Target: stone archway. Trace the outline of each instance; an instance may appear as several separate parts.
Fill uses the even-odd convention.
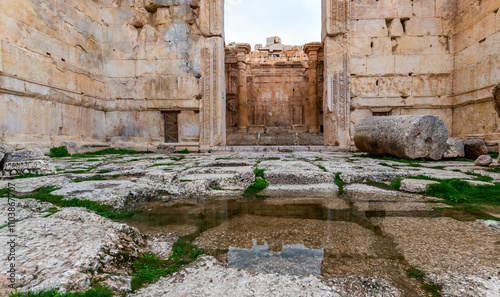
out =
[[[351,144],[350,121],[350,104],[348,66],[348,38],[347,34],[349,14],[349,2],[345,0],[322,0],[322,42],[324,50],[324,66],[323,111],[324,133],[324,146],[338,146],[344,149],[349,149]],[[200,28],[205,39],[205,43],[202,52],[202,70],[203,80],[201,84],[203,99],[200,109],[201,115],[201,131],[200,144],[202,149],[212,146],[226,146],[226,108],[224,50],[224,0],[202,0],[200,4]]]

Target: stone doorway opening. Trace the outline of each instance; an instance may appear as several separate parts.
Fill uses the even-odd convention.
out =
[[[256,44],[253,51],[249,44],[242,44],[232,43],[225,46],[226,112],[227,144],[231,146],[246,145],[261,146],[265,145],[274,146],[324,145],[323,128],[323,79],[324,59],[322,43],[309,43],[303,46],[292,46],[283,44],[280,37],[275,36],[267,38],[265,45]]]
[[[161,113],[163,113],[164,119],[165,142],[166,143],[178,143],[179,141],[179,135],[178,118],[180,114],[180,111],[165,111]]]

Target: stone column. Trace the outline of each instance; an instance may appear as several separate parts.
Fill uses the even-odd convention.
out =
[[[318,118],[318,107],[317,84],[317,77],[318,55],[318,51],[322,45],[321,43],[307,43],[304,48],[304,52],[308,55],[309,79],[309,92],[308,101],[306,107],[306,124],[310,133],[319,133]]]
[[[249,44],[237,44],[238,76],[238,100],[239,104],[238,109],[238,132],[244,133],[248,132],[248,100],[247,76],[246,69],[246,55],[250,52],[251,48]]]

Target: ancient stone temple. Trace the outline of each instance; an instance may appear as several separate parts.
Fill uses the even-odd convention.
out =
[[[35,147],[48,148],[70,142],[78,148],[115,146],[155,150],[170,146],[207,150],[228,145],[276,145],[283,144],[306,145],[319,144],[347,149],[353,146],[353,126],[359,119],[374,115],[407,115],[430,114],[440,116],[446,123],[452,137],[483,137],[493,151],[500,141],[500,119],[495,113],[492,88],[500,79],[500,5],[498,0],[469,1],[465,0],[322,0],[322,40],[289,48],[276,36],[251,51],[250,45],[230,44],[224,38],[224,9],[222,0],[66,0],[19,0],[0,2],[0,130],[5,141],[19,148]]]
[[[323,68],[322,53],[318,54],[321,48],[321,43],[312,43],[305,46],[288,46],[281,44],[280,37],[269,37],[265,46],[259,45],[254,46],[256,50],[251,52],[249,44],[229,44],[226,48],[226,81],[227,97],[226,121],[228,145],[323,145],[322,126],[322,72]]]

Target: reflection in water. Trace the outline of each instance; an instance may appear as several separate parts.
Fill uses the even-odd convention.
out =
[[[252,249],[243,249],[230,246],[227,260],[230,267],[257,272],[300,275],[321,275],[321,265],[324,255],[324,249],[309,249],[302,245],[284,245],[281,252],[275,252],[269,251],[269,246],[266,244],[259,246],[254,238]]]

